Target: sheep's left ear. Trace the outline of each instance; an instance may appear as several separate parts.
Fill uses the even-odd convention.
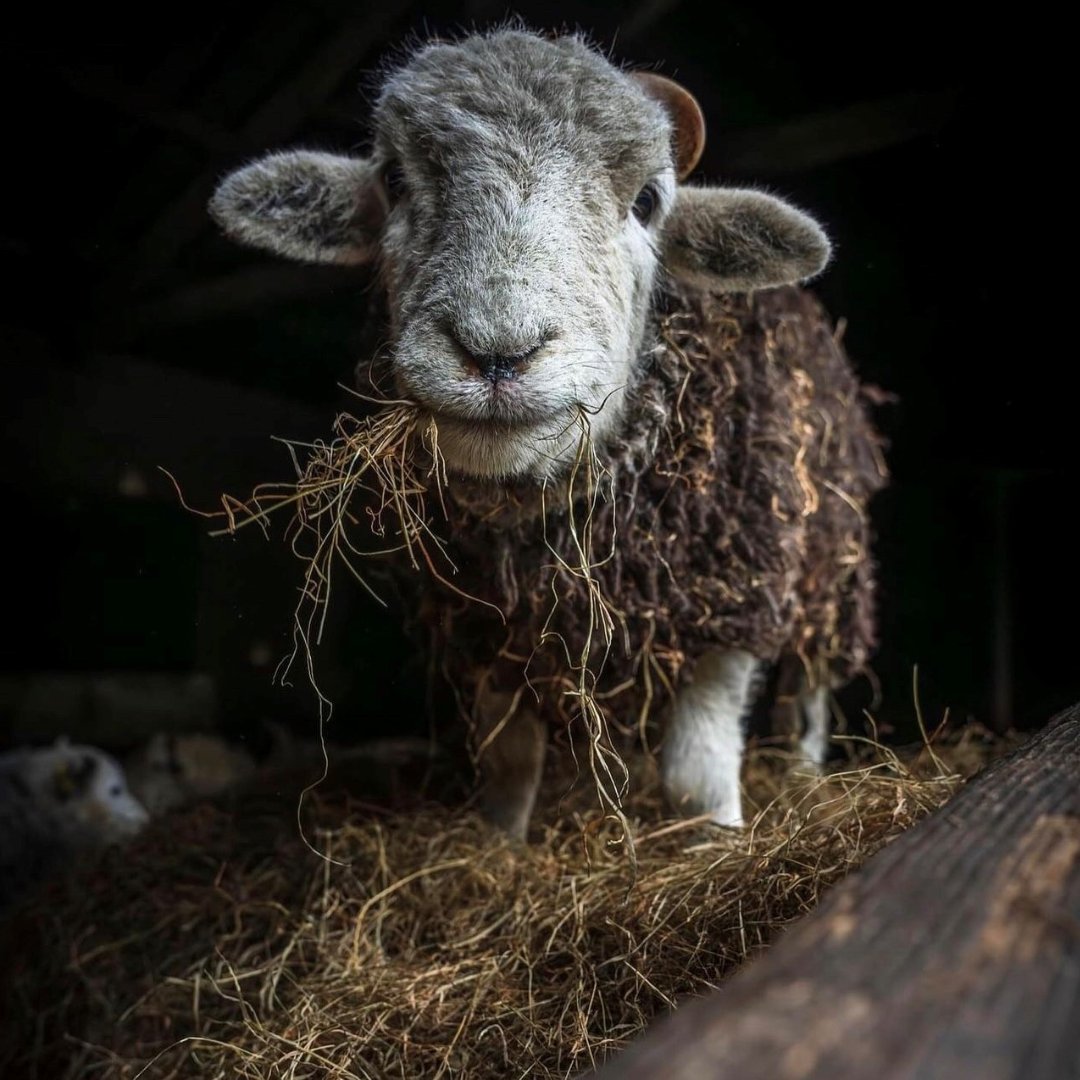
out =
[[[679,187],[674,205],[663,227],[662,252],[664,266],[671,275],[719,291],[742,292],[794,283],[813,277],[825,268],[831,253],[831,246],[821,226],[805,213],[775,197],[753,190]]]

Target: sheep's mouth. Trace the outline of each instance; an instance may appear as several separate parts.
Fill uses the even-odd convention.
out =
[[[493,433],[514,433],[550,424],[555,409],[542,409],[518,400],[501,399],[493,396],[481,402],[450,403],[438,404],[422,402],[436,423],[448,422],[458,427]]]

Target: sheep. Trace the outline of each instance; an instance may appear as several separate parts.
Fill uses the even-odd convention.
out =
[[[20,748],[0,755],[0,908],[15,900],[32,884],[64,868],[78,857],[124,841],[138,833],[148,821],[147,811],[129,791],[124,774],[117,761],[99,749],[59,739],[51,748]]]
[[[252,777],[257,769],[254,757],[241,748],[235,747],[219,736],[197,733],[174,735],[159,733],[131,753],[125,762],[125,768],[132,790],[152,816],[156,816],[194,801],[215,796],[234,788]]]
[[[325,765],[368,763],[391,769],[414,761],[434,758],[433,749],[424,739],[388,738],[370,740],[351,746],[295,738],[283,725],[267,720],[265,728],[271,744],[268,754],[258,757],[222,737],[211,733],[156,734],[125,757],[124,766],[132,792],[153,818],[193,803],[222,796],[231,796],[251,787],[258,776],[265,780],[279,774],[301,769],[316,775]]]
[[[435,422],[446,487],[448,543],[459,571],[452,590],[430,581],[414,604],[413,619],[426,627],[442,668],[470,702],[487,814],[516,837],[526,834],[543,767],[550,715],[564,713],[574,656],[593,656],[583,621],[596,585],[610,600],[614,628],[596,689],[612,722],[633,729],[660,698],[670,698],[660,773],[673,806],[729,827],[743,824],[740,775],[746,715],[770,663],[798,671],[797,700],[806,726],[799,752],[809,764],[822,762],[828,741],[829,691],[863,667],[875,644],[868,500],[887,478],[879,439],[868,419],[867,399],[821,306],[797,286],[822,272],[832,251],[824,229],[807,214],[766,191],[686,184],[705,146],[703,113],[689,91],[659,74],[621,70],[578,36],[545,37],[518,27],[423,45],[385,79],[373,110],[374,145],[365,157],[301,150],[272,153],[227,175],[210,201],[210,213],[230,238],[303,261],[378,265],[388,319],[387,367],[394,390]],[[603,496],[583,510],[572,480],[580,469],[583,424]],[[565,571],[587,514],[595,555],[588,579]],[[505,627],[486,605],[462,603],[462,591],[504,611]],[[563,595],[553,611],[550,583],[561,567]],[[542,639],[564,645],[537,651]]]

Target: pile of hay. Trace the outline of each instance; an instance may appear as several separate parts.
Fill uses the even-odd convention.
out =
[[[44,895],[0,935],[3,956],[0,1073],[22,1077],[462,1077],[569,1077],[601,1063],[682,998],[712,989],[874,851],[945,801],[988,752],[986,740],[969,728],[948,748],[897,756],[879,747],[865,748],[827,779],[783,779],[774,754],[756,750],[748,765],[749,802],[758,812],[748,830],[738,834],[691,821],[665,821],[651,762],[635,762],[635,794],[624,806],[636,833],[637,873],[633,875],[618,825],[598,814],[588,792],[561,799],[564,783],[554,783],[539,817],[553,823],[529,846],[514,845],[468,812],[429,805],[388,810],[339,792],[307,800],[307,836],[334,861],[313,855],[298,832],[294,786],[268,810],[265,797],[253,795],[230,811],[208,803],[163,821],[137,844]]]

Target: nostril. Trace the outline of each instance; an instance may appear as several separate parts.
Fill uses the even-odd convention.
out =
[[[494,355],[481,355],[473,357],[482,376],[493,382],[504,380],[513,380],[518,377],[524,365],[518,357],[514,357]]]
[[[515,380],[523,372],[532,358],[550,339],[551,335],[547,335],[524,348],[511,353],[487,353],[475,352],[466,346],[456,334],[451,332],[449,336],[464,354],[467,366],[473,366],[481,376],[492,382]]]
[[[539,342],[526,349],[512,354],[474,354],[473,358],[484,377],[492,381],[503,380],[511,380],[517,378],[527,366],[529,361],[542,346],[543,342]]]

